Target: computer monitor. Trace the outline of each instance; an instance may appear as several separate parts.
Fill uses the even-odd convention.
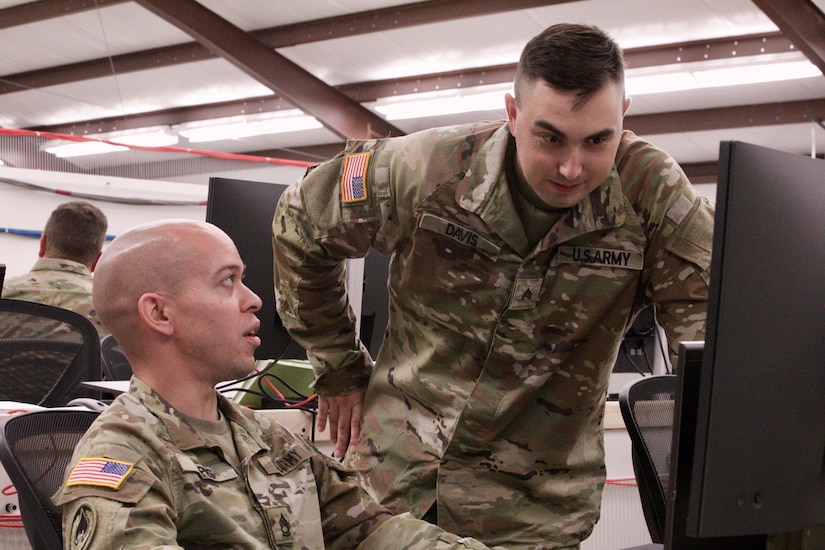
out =
[[[254,354],[257,360],[293,359],[306,359],[306,352],[290,338],[276,311],[274,295],[272,239],[271,234],[272,221],[277,203],[287,185],[235,179],[212,177],[209,181],[206,216],[206,221],[218,226],[233,239],[246,266],[244,283],[262,299],[262,306],[257,315],[261,323],[259,333],[261,344]]]
[[[679,373],[681,386],[677,398],[677,423],[669,488],[669,530],[683,522],[685,533],[697,543],[709,538],[798,531],[825,522],[825,275],[825,161],[740,142],[723,142],[720,148],[719,171],[706,335],[700,361],[696,349],[684,351]]]
[[[221,228],[233,239],[246,266],[245,284],[262,298],[262,306],[258,314],[261,324],[259,335],[262,343],[255,353],[256,359],[263,360],[279,359],[306,359],[306,352],[302,347],[291,340],[276,311],[273,282],[272,221],[277,203],[287,185],[227,178],[213,177],[209,180],[206,220]],[[365,260],[360,322],[362,339],[374,358],[382,342],[388,316],[388,297],[387,278],[389,258],[371,249]]]

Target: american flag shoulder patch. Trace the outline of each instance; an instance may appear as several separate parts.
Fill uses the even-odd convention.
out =
[[[344,160],[344,165],[341,180],[341,202],[345,204],[365,201],[367,198],[366,175],[369,162],[371,155],[371,151],[367,151],[360,153],[347,155]]]
[[[125,462],[106,458],[97,457],[93,458],[81,458],[71,472],[66,482],[66,486],[85,485],[90,485],[106,487],[114,489],[118,489],[134,468],[134,463]]]

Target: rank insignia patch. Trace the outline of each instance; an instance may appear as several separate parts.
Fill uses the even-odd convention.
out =
[[[366,177],[371,151],[349,155],[344,158],[344,166],[341,181],[341,202],[345,204],[365,201],[367,198]]]
[[[66,482],[66,486],[85,485],[90,485],[106,487],[114,489],[118,489],[122,483],[133,469],[134,464],[105,458],[81,458],[70,474]]]

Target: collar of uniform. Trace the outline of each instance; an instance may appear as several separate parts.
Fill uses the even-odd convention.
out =
[[[46,270],[55,271],[62,271],[75,273],[87,276],[91,276],[91,272],[89,270],[84,264],[70,260],[54,258],[40,258],[35,263],[31,271],[42,271]]]
[[[505,121],[480,147],[470,166],[456,190],[456,200],[460,207],[477,215],[502,239],[514,250],[523,251],[528,248],[528,242],[508,186],[505,166],[508,142],[511,138],[508,125]]]
[[[506,121],[481,147],[456,192],[456,199],[461,207],[480,216],[487,224],[506,239],[506,231],[502,225],[510,216],[517,216],[506,180],[505,162],[508,139],[510,135]],[[615,164],[605,182],[574,207],[560,220],[561,230],[556,233],[556,242],[568,240],[578,235],[621,225],[625,220],[624,201],[619,175]]]
[[[165,427],[173,444],[181,450],[185,451],[206,446],[206,442],[190,424],[167,402],[147,384],[135,376],[133,376],[130,384],[129,393],[139,400],[148,410],[154,414]],[[248,419],[237,405],[231,402],[222,395],[218,393],[218,405],[222,413],[226,415],[230,422],[240,424],[259,448],[270,449],[258,435],[258,430],[251,425],[254,421],[254,415],[250,410]]]

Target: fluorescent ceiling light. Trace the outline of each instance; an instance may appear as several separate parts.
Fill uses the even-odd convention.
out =
[[[45,148],[45,151],[54,155],[59,158],[63,158],[98,154],[129,150],[126,146],[112,144],[99,141],[86,141],[48,147]]]
[[[704,70],[684,71],[633,76],[626,77],[626,89],[629,96],[707,88],[762,83],[822,76],[821,71],[808,61],[795,61],[791,62],[764,64],[752,64]]]
[[[381,98],[374,104],[374,109],[391,121],[470,112],[498,110],[504,110],[504,93],[512,93],[512,83],[500,85],[480,87],[469,90],[455,90],[435,92],[426,94],[413,94],[388,98]]]
[[[49,146],[44,150],[60,158],[92,155],[127,150],[129,146],[156,147],[174,145],[179,141],[177,135],[169,133],[165,128],[143,129],[139,130],[96,135],[92,140]]]
[[[187,138],[192,143],[232,139],[298,131],[322,128],[322,124],[313,117],[300,114],[281,115],[255,120],[244,120],[228,123],[216,123],[212,121],[210,125],[191,126],[180,130],[179,134]],[[299,111],[291,110],[291,114]]]
[[[676,66],[677,71],[665,72],[660,69],[628,71],[626,79],[627,95],[638,95],[767,82],[815,77],[821,77],[822,73],[812,63],[795,56],[792,61],[776,58],[770,63],[754,63],[741,59],[734,60],[735,65],[711,69],[700,69],[708,63],[691,63],[691,70],[686,70],[685,66]],[[374,110],[381,114],[388,120],[400,120],[478,111],[504,110],[504,93],[512,93],[512,83],[467,89],[447,90],[422,94],[413,94],[378,99],[373,105]]]
[[[132,133],[108,137],[109,141],[125,145],[129,145],[147,147],[161,147],[174,145],[178,143],[178,136],[163,130],[157,130],[152,132]]]

